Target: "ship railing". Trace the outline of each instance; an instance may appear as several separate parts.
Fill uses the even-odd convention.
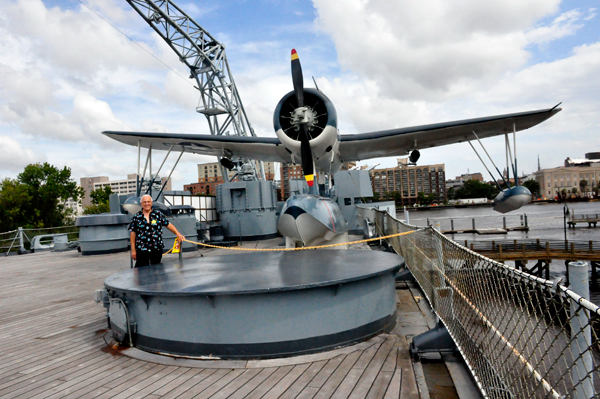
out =
[[[381,211],[375,213],[375,230],[381,236],[414,230],[414,233],[388,239],[388,245],[405,259],[406,264],[423,291],[432,308],[445,326],[457,345],[481,392],[487,398],[591,398],[600,395],[600,311],[598,307],[564,285],[540,278],[487,258],[447,238],[433,228],[419,228],[407,224]]]
[[[0,253],[7,255],[11,252],[15,252],[20,251],[20,253],[29,250],[31,250],[34,237],[39,235],[50,236],[54,234],[68,234],[68,241],[74,241],[78,240],[79,232],[79,228],[75,226],[57,226],[59,227],[35,228],[24,228],[20,227],[11,231],[0,233]],[[46,243],[53,240],[49,238],[42,242]]]

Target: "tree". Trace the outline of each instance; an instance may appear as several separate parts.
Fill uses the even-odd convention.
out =
[[[425,195],[424,192],[418,192],[417,196],[417,200],[419,204],[424,205],[428,205],[432,203],[435,198],[435,195],[432,193]]]
[[[109,203],[109,198],[112,193],[112,190],[110,186],[104,186],[103,188],[99,188],[95,190],[93,190],[90,194],[90,196],[92,204],[97,205],[103,204],[105,203]]]
[[[539,196],[540,185],[538,181],[533,179],[532,180],[528,180],[523,183],[523,186],[527,188],[535,197]]]
[[[588,184],[587,180],[580,180],[579,185],[582,192],[585,197],[586,189],[586,188]]]
[[[110,212],[109,198],[112,193],[112,190],[110,186],[104,186],[103,188],[99,188],[94,190],[90,193],[90,197],[92,205],[86,206],[83,212],[85,215],[106,213]]]
[[[494,198],[498,193],[499,191],[495,185],[485,183],[473,179],[466,181],[460,189],[456,190],[455,199],[468,198],[482,198],[484,197],[490,199]]]
[[[447,198],[450,200],[456,199],[455,198],[456,193],[454,187],[450,187],[447,191]]]
[[[30,227],[23,221],[27,206],[31,198],[24,185],[19,183],[17,180],[6,178],[0,184],[0,232],[9,231],[21,226],[26,227],[24,226]]]
[[[394,200],[396,205],[400,205],[402,198],[402,196],[400,192],[396,191],[392,191],[390,194],[392,200],[393,199]]]
[[[71,211],[65,208],[65,201],[70,198],[78,202],[83,195],[83,191],[71,177],[71,170],[67,167],[60,169],[45,162],[44,164],[31,164],[26,166],[23,172],[18,175],[17,179],[3,179],[0,188],[0,231],[12,230],[18,227],[35,228],[60,226],[68,222]]]

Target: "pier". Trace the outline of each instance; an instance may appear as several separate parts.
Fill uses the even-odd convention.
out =
[[[599,221],[600,221],[599,214],[590,214],[580,215],[572,214],[567,221],[568,227],[571,228],[575,228],[578,223],[587,223],[589,228],[594,227],[594,229]]]
[[[435,220],[440,223],[442,234],[471,234],[475,233],[480,235],[493,234],[506,234],[510,231],[529,231],[528,217],[525,213],[521,215],[513,215],[508,221],[506,216],[502,216],[502,225],[495,227],[481,227],[481,220],[477,221],[477,219],[482,219],[482,216],[477,217],[455,218],[439,218]],[[432,221],[428,218],[426,220],[426,226],[428,227],[432,225]],[[495,220],[500,218],[494,217]],[[518,216],[518,220],[514,217]]]
[[[466,247],[491,259],[502,262],[514,260],[516,269],[522,270],[530,274],[549,279],[549,267],[552,260],[564,260],[566,268],[568,263],[576,260],[587,261],[591,264],[593,282],[597,281],[600,264],[600,241],[579,241],[559,240],[555,241],[535,239],[530,240],[468,241],[470,240],[459,241]],[[531,267],[526,266],[531,260],[537,262]]]

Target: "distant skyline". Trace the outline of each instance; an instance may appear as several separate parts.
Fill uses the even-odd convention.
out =
[[[257,135],[274,136],[272,116],[275,105],[292,88],[289,60],[292,47],[298,50],[304,72],[305,84],[310,87],[314,76],[320,89],[332,100],[338,112],[341,135],[553,107],[562,100],[564,110],[543,124],[517,134],[519,174],[537,171],[538,153],[542,169],[560,166],[566,157],[583,158],[585,153],[600,151],[600,25],[597,14],[598,1],[506,0],[446,2],[442,0],[406,1],[313,0],[309,1],[260,0],[256,1],[175,1],[179,6],[226,46],[227,56],[243,102]],[[103,175],[118,180],[137,170],[137,150],[104,137],[100,131],[109,130],[209,133],[205,118],[194,111],[200,98],[186,69],[169,48],[124,0],[0,0],[3,11],[0,18],[0,178],[15,177],[29,163],[42,162],[71,167],[74,178]],[[444,147],[421,150],[420,164],[445,163],[448,178],[476,171],[491,179],[467,142]],[[185,155],[173,175],[174,190],[197,180],[197,164],[216,160],[205,156]],[[503,137],[484,140],[484,144],[500,168],[505,167]],[[389,168],[397,164],[395,157],[360,162]],[[130,41],[106,21],[136,41]],[[165,166],[169,169],[176,157],[172,156]],[[168,68],[147,53],[149,52],[173,69]]]

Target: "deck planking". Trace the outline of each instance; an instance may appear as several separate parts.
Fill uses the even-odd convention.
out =
[[[92,292],[102,287],[105,277],[129,267],[128,253],[84,257],[74,251],[59,253],[48,252],[0,258],[1,285],[0,300],[0,397],[5,398],[215,398],[264,399],[287,398],[399,399],[420,397],[418,391],[405,337],[396,333],[380,335],[360,344],[324,353],[289,358],[252,361],[193,361],[193,366],[158,363],[125,355],[120,351],[111,349],[104,341],[106,323],[104,307],[92,301]],[[229,250],[209,249],[184,254],[184,258],[222,254]],[[276,239],[244,244],[256,247],[274,247],[281,241]]]

